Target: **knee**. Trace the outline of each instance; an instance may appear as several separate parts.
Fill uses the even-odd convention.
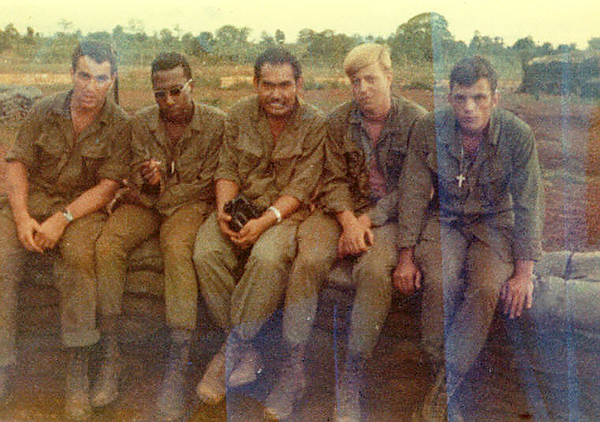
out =
[[[193,254],[192,258],[195,265],[200,268],[206,265],[209,265],[219,260],[219,258],[223,253],[217,249],[207,242],[199,242],[197,241],[194,246],[193,250]]]

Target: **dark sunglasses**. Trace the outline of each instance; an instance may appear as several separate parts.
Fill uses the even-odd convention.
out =
[[[175,87],[165,90],[160,90],[154,91],[154,96],[156,100],[163,100],[167,97],[167,93],[172,97],[176,97],[180,95],[183,90],[188,86],[191,81],[192,83],[192,79],[189,79],[183,86],[179,87]]]

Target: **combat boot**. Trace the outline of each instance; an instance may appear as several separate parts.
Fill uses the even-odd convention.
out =
[[[122,367],[120,352],[118,344],[117,325],[117,319],[112,317],[101,320],[101,326],[103,337],[101,342],[102,352],[102,360],[100,370],[96,380],[92,388],[90,396],[91,403],[93,407],[104,407],[111,403],[117,398],[119,393],[118,389],[119,379]]]
[[[157,401],[157,419],[162,422],[179,422],[187,419],[187,410],[185,400],[186,369],[189,359],[191,336],[191,331],[182,329],[173,329],[171,333],[171,342],[167,367]]]
[[[292,413],[294,404],[301,399],[304,394],[306,388],[307,382],[304,360],[306,348],[306,344],[300,344],[292,348],[290,355],[284,366],[277,383],[269,395],[266,400],[264,414],[266,419],[273,420],[286,420]]]
[[[463,422],[464,420],[462,416],[457,402],[452,398],[457,390],[461,380],[454,378],[449,380],[447,376],[446,369],[442,366],[437,372],[434,384],[426,396],[420,409],[413,413],[412,422]]]
[[[361,402],[365,386],[364,378],[365,374],[366,360],[358,355],[348,355],[346,366],[342,373],[337,387],[337,401],[334,416],[335,422],[360,422],[361,418]]]
[[[225,370],[226,362],[225,351],[226,347],[224,344],[217,354],[212,358],[207,367],[201,380],[196,389],[197,395],[204,404],[214,405],[220,402],[226,396],[226,387]]]
[[[90,351],[88,347],[69,348],[69,360],[67,370],[64,413],[70,419],[78,421],[84,420],[91,416],[91,408],[89,392],[89,384],[88,371]]]
[[[233,333],[229,335],[226,354],[226,372],[227,386],[231,388],[236,388],[254,382],[262,371],[262,365],[259,353],[250,342],[243,341],[237,334]]]

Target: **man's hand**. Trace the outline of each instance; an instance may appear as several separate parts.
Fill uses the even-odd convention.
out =
[[[52,249],[63,235],[64,231],[68,224],[62,213],[56,213],[41,224],[40,229],[36,233],[34,237],[36,243],[44,250]]]
[[[37,244],[35,239],[36,233],[40,231],[41,227],[37,220],[28,215],[22,218],[16,222],[17,231],[19,240],[24,247],[29,251],[43,253],[43,249]]]
[[[337,250],[338,258],[343,258],[350,255],[358,255],[367,251],[368,247],[372,245],[374,241],[374,235],[371,229],[371,222],[368,216],[362,215],[358,218],[348,218],[343,226],[343,230],[338,241],[338,246]]]
[[[238,238],[238,234],[229,227],[229,222],[231,221],[232,217],[228,214],[221,208],[217,210],[217,216],[216,214],[218,224],[222,232],[227,236],[234,242],[234,238]]]
[[[406,248],[401,251],[398,263],[392,274],[392,279],[394,286],[398,289],[400,293],[407,295],[411,295],[421,288],[422,275],[414,260],[414,253],[412,248]]]
[[[251,219],[244,225],[235,238],[232,238],[232,242],[239,247],[243,249],[251,247],[258,239],[263,232],[267,230],[270,226],[263,217],[255,219]]]
[[[533,292],[534,288],[533,281],[533,261],[517,260],[515,264],[515,268],[513,276],[506,281],[501,291],[501,298],[504,302],[504,314],[513,319],[521,316],[524,309],[530,309],[533,303]]]
[[[160,162],[153,158],[144,162],[140,166],[140,171],[144,182],[150,185],[154,186],[160,183],[162,179],[162,175],[160,169]]]
[[[524,309],[530,309],[533,302],[533,294],[534,286],[531,276],[513,276],[506,282],[501,291],[501,298],[504,302],[504,314],[513,319],[521,316]]]

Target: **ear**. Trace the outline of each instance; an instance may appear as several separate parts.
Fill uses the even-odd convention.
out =
[[[493,92],[492,97],[492,106],[494,107],[498,106],[500,98],[500,94],[498,90],[497,90]]]
[[[255,90],[258,90],[259,84],[259,79],[255,77],[253,79],[253,83]]]
[[[296,82],[296,84],[298,91],[301,91],[303,88],[303,84],[304,80],[302,76],[300,76]]]

